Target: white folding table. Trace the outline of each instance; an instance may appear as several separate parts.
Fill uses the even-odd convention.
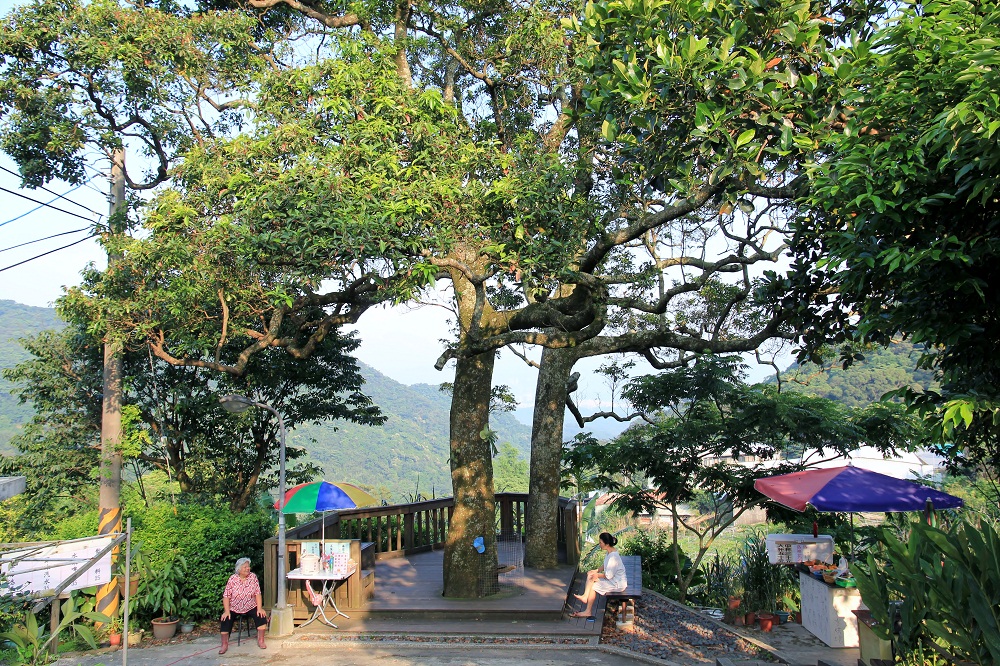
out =
[[[338,628],[327,616],[324,609],[329,604],[335,612],[334,617],[341,616],[349,619],[349,616],[340,611],[334,600],[334,592],[341,582],[345,581],[356,571],[356,567],[346,573],[336,573],[325,571],[310,573],[304,573],[300,567],[292,570],[285,577],[290,580],[322,581],[321,601],[316,605],[311,617],[299,627],[303,627],[318,619],[323,623],[333,628]]]

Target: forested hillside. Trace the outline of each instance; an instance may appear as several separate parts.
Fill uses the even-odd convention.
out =
[[[362,372],[367,382],[363,390],[379,405],[388,419],[382,428],[342,422],[304,425],[289,433],[288,446],[306,447],[309,460],[323,467],[328,480],[347,481],[382,488],[398,500],[419,492],[424,495],[449,495],[451,487],[448,459],[448,431],[450,396],[427,384],[405,386],[362,364]],[[10,301],[0,301],[0,368],[9,368],[26,359],[28,355],[15,340],[62,324],[52,309],[26,306]],[[0,453],[9,454],[13,452],[9,442],[16,433],[18,426],[29,419],[32,412],[10,395],[10,383],[0,379]],[[498,434],[498,446],[505,442],[513,444],[525,460],[530,446],[530,428],[507,413],[491,417],[491,424]]]
[[[16,342],[20,338],[31,335],[43,330],[59,327],[61,323],[54,309],[28,306],[8,300],[0,300],[0,369],[10,368],[27,359],[28,353]],[[30,407],[22,405],[10,394],[11,384],[0,376],[0,454],[13,452],[8,442],[17,434],[17,427],[28,420],[32,413]]]
[[[931,371],[915,369],[919,353],[911,343],[899,342],[887,348],[875,349],[865,353],[864,358],[845,370],[834,360],[832,366],[823,368],[812,364],[800,366],[793,364],[781,375],[786,389],[795,390],[838,401],[849,407],[863,406],[877,401],[887,392],[905,385],[924,388],[934,384]]]

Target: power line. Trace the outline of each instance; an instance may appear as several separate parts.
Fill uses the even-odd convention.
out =
[[[46,252],[14,264],[1,268],[0,267],[0,272],[2,272],[48,255],[73,246],[95,237],[98,234],[91,234],[86,237],[66,245]]]
[[[20,197],[37,204],[84,220],[90,222],[94,222],[90,218],[53,206],[49,203],[43,202],[32,198],[24,194],[4,187],[0,187],[0,190]],[[9,220],[3,224],[8,223],[13,220]]]
[[[59,199],[64,199],[69,194],[90,182],[94,178],[93,176],[80,185],[77,186],[62,194],[53,191],[43,186],[37,188],[55,195]],[[72,203],[95,215],[99,215],[100,214],[94,211],[85,205],[69,199],[65,199],[67,202]],[[20,174],[0,165],[0,170],[6,172],[19,178],[21,178]]]
[[[61,236],[77,233],[84,231],[88,231],[91,227],[86,227],[78,229],[55,234],[42,238],[22,243],[5,248],[0,249],[0,253],[15,249]]]

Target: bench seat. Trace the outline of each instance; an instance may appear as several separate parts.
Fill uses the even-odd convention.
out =
[[[617,602],[616,621],[619,627],[633,625],[635,613],[635,599],[642,597],[642,581],[641,556],[628,556],[622,555],[622,560],[626,571],[627,585],[626,589],[618,592],[612,592],[607,595],[597,595],[593,609],[596,618],[603,617],[609,601]],[[586,584],[585,578],[579,580],[579,592],[581,595]]]
[[[627,586],[625,590],[609,593],[606,597],[607,601],[620,601],[616,617],[616,621],[619,627],[633,625],[635,613],[635,599],[642,597],[642,581],[641,556],[621,556],[626,572]]]

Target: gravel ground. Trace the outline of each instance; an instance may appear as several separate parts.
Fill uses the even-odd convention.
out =
[[[618,629],[611,613],[606,614],[602,630],[601,643],[691,666],[715,663],[717,657],[769,660],[773,657],[767,652],[695,611],[690,611],[647,593],[636,601],[636,619],[632,628]]]

